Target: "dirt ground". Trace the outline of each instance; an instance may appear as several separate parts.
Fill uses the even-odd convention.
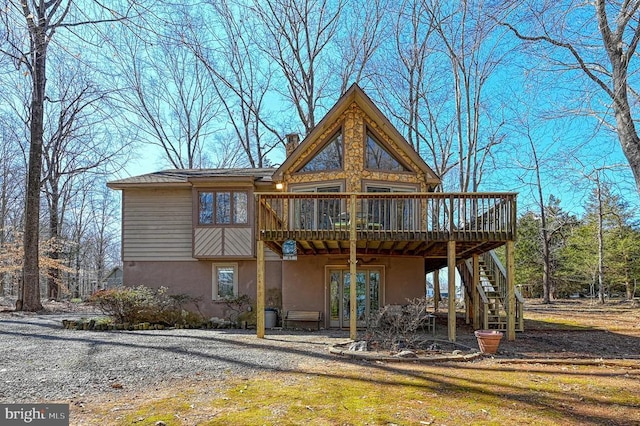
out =
[[[640,301],[609,300],[603,305],[588,299],[557,300],[545,305],[539,299],[528,299],[525,306],[525,331],[517,333],[515,341],[502,340],[497,357],[503,358],[542,359],[549,358],[606,359],[640,359]],[[44,303],[45,311],[51,313],[80,313],[90,315],[96,311],[91,305],[66,302],[49,301]],[[465,324],[459,313],[457,328],[457,342],[473,348],[477,348],[472,326]],[[446,312],[439,312],[437,320],[438,338],[446,340],[447,320]],[[14,311],[14,301],[3,297],[0,301],[0,312]]]
[[[367,398],[380,397],[380,385],[367,386],[376,379],[388,389],[383,403],[368,406],[364,412],[373,412],[380,420],[357,422],[351,417],[336,417],[324,413],[325,424],[418,424],[416,420],[429,413],[419,424],[519,424],[615,425],[640,424],[637,377],[640,366],[640,306],[639,302],[611,301],[603,305],[580,299],[557,301],[547,306],[538,300],[528,300],[525,309],[525,332],[517,333],[515,341],[502,341],[497,355],[466,363],[450,363],[430,365],[369,362],[349,362],[338,357],[299,363],[295,371],[263,373],[238,377],[231,374],[224,380],[204,380],[196,375],[193,379],[168,382],[163,386],[150,389],[135,387],[106,392],[70,402],[74,425],[113,424],[130,424],[153,425],[162,420],[169,424],[259,424],[264,406],[285,414],[266,424],[303,424],[285,420],[288,412],[300,412],[298,404],[305,404],[306,410],[316,409],[317,400],[344,405],[345,395],[330,398],[331,392],[343,388]],[[317,388],[322,397],[299,402],[299,394],[288,404],[265,402],[264,395],[251,396],[248,391],[253,387],[261,388],[272,384],[271,394]],[[420,400],[419,406],[411,407],[411,395],[418,388],[429,394],[446,394],[451,407],[442,414],[440,405]],[[53,313],[72,312],[91,315],[91,306],[50,302],[46,304],[47,311]],[[471,326],[465,324],[459,314],[457,331],[458,343],[477,347]],[[385,420],[390,397],[397,394],[398,400],[394,413],[401,420]],[[446,311],[438,314],[438,338],[446,339]],[[9,316],[12,306],[0,300],[0,310]],[[242,421],[224,416],[233,414],[234,410],[243,413]],[[314,339],[322,339],[325,332],[311,332]],[[508,405],[503,405],[505,389],[509,389]],[[321,414],[316,411],[314,419],[322,419]],[[484,401],[485,406],[477,408],[478,401]],[[488,418],[488,411],[495,412],[494,417]],[[420,381],[408,383],[409,377]],[[227,392],[238,387],[238,392]]]
[[[556,301],[549,305],[542,304],[540,300],[530,301],[525,305],[525,331],[517,334],[516,340],[512,342],[503,341],[500,347],[500,357],[531,358],[567,358],[640,359],[640,306],[639,302],[617,301],[610,301],[603,305],[582,299]]]

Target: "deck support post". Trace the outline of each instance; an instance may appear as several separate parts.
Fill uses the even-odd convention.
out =
[[[456,309],[455,290],[456,268],[456,241],[448,241],[447,251],[448,285],[448,335],[449,341],[456,342]]]
[[[357,199],[355,194],[352,194],[350,201],[350,258],[349,262],[350,266],[350,339],[356,340],[357,336],[357,272],[357,258],[356,254],[357,246],[357,242],[356,213],[357,215],[356,202]]]
[[[257,284],[256,307],[256,322],[257,338],[264,338],[265,334],[265,265],[264,242],[263,240],[258,240],[256,245],[257,247]]]
[[[473,290],[472,288],[473,300],[472,304],[473,306],[473,326],[476,330],[481,328],[480,323],[480,294],[478,288],[480,284],[480,277],[479,258],[479,254],[473,254],[472,259],[472,282]]]
[[[434,293],[434,313],[437,313],[439,309],[439,304],[441,300],[440,283],[440,273],[439,275],[440,270],[436,269],[433,273]]]
[[[465,324],[468,324],[467,325],[471,323],[472,312],[473,312],[471,301],[471,296],[470,298],[469,293],[466,288],[466,284],[462,281],[462,286],[464,302],[465,310]]]
[[[514,241],[509,239],[506,244],[506,263],[507,299],[507,340],[514,341],[516,337],[515,332],[515,318],[516,314],[515,303],[516,305],[515,296],[515,287],[514,283],[515,279],[515,258]]]

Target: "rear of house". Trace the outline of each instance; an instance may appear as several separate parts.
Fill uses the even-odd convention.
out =
[[[386,304],[405,304],[407,299],[425,296],[425,273],[447,266],[461,271],[465,284],[470,317],[488,327],[492,318],[490,294],[482,289],[484,280],[497,290],[498,282],[487,274],[491,263],[480,258],[499,246],[512,244],[515,233],[515,194],[446,194],[433,192],[441,181],[356,84],[336,104],[310,134],[299,144],[297,135],[288,135],[286,161],[277,169],[170,170],[110,182],[109,187],[123,191],[122,246],[125,285],[168,286],[174,293],[187,293],[200,299],[199,307],[206,316],[227,316],[224,299],[245,294],[258,303],[259,317],[264,307],[321,312],[323,327],[355,328],[363,325],[369,313]],[[502,307],[505,326],[509,317],[508,288],[514,289],[508,270],[502,269]],[[455,341],[455,315],[449,315],[449,336]],[[513,305],[512,323],[516,320],[515,301]]]

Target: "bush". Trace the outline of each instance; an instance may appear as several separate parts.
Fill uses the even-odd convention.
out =
[[[121,287],[114,289],[98,291],[90,298],[90,302],[113,319],[116,324],[125,324],[152,323],[168,325],[199,325],[204,321],[201,314],[188,311],[184,309],[184,305],[198,300],[184,294],[174,295],[169,295],[165,286],[155,290],[145,286]]]
[[[253,306],[251,298],[247,295],[238,295],[240,296],[226,298],[222,300],[229,310],[229,321],[237,327],[241,321],[246,321],[249,323],[255,323],[255,306]]]
[[[424,343],[433,339],[426,339],[423,333],[421,332],[427,323],[429,314],[427,310],[427,306],[428,302],[426,298],[415,298],[408,301],[407,305],[388,305],[381,308],[376,312],[369,316],[365,338],[369,346],[376,346],[382,349],[393,350],[397,350],[405,348],[410,349],[420,349]]]

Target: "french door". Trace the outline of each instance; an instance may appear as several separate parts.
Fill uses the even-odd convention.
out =
[[[293,229],[313,230],[324,229],[331,229],[333,223],[338,217],[343,208],[339,199],[324,199],[302,198],[294,200],[292,216],[293,220]],[[307,192],[326,193],[341,192],[341,187],[337,185],[333,186],[323,186],[315,188],[308,188],[296,189],[292,192]]]
[[[381,282],[382,270],[379,268],[369,268],[365,269],[359,269],[356,273],[355,281],[357,302],[356,306],[357,324],[360,328],[366,326],[366,322],[369,315],[379,309],[381,301]],[[349,269],[340,269],[337,268],[329,270],[330,291],[330,327],[347,328],[350,326],[350,296],[351,286],[353,283]]]

